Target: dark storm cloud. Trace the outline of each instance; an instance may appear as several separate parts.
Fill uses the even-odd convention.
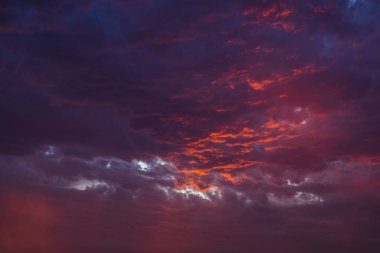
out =
[[[8,182],[2,182],[2,241],[2,248],[10,252],[26,252],[33,248],[43,252],[49,252],[53,250],[79,252],[83,250],[102,252],[112,249],[116,251],[147,252],[154,250],[158,252],[212,252],[216,249],[226,253],[235,250],[249,253],[252,248],[277,252],[280,248],[291,251],[300,252],[312,246],[318,247],[315,252],[335,252],[343,249],[348,252],[354,252],[359,249],[365,252],[375,252],[377,245],[378,224],[376,210],[379,197],[375,194],[379,188],[377,168],[379,162],[341,160],[329,164],[325,171],[310,174],[307,180],[292,179],[291,183],[276,181],[274,172],[270,178],[271,170],[263,170],[261,179],[254,186],[246,184],[236,188],[254,198],[253,204],[228,194],[224,194],[222,202],[208,203],[195,198],[184,202],[179,199],[168,201],[163,193],[156,188],[152,188],[153,181],[142,177],[146,172],[138,171],[137,166],[114,160],[111,168],[107,168],[103,157],[96,160],[74,160],[68,157],[62,157],[59,152],[45,156],[46,149],[32,157],[20,159],[8,158],[7,165],[10,170],[26,169],[26,165],[35,172],[39,170],[45,175],[45,180],[36,184],[30,177],[27,183],[21,183],[8,175]],[[108,186],[99,185],[95,188],[74,188],[64,189],[68,180],[75,180],[79,174],[90,179],[98,179],[107,182]],[[313,191],[324,198],[323,204],[307,203],[313,200],[313,195],[291,194],[292,189],[301,192]],[[267,202],[260,203],[260,195],[270,191]],[[33,227],[33,232],[18,222],[19,218]],[[22,244],[16,243],[19,235],[25,237]],[[163,175],[171,171],[165,169],[156,175]],[[154,183],[164,185],[163,181],[155,179]],[[112,185],[117,185],[116,189],[108,189]],[[288,177],[285,172],[281,178]]]
[[[9,252],[84,252],[249,252],[255,251],[279,252],[377,252],[379,247],[378,201],[379,177],[379,80],[380,5],[376,0],[302,1],[181,1],[159,0],[127,1],[42,1],[3,1],[0,5],[0,174],[1,189],[0,251]],[[18,243],[21,236],[26,242]]]

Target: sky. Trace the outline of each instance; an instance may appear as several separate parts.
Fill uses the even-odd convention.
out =
[[[284,1],[262,0],[60,0],[3,0],[0,4],[0,211],[0,252],[7,253],[104,253],[237,253],[267,252],[272,253],[327,253],[380,252],[380,2],[376,0],[304,0]]]

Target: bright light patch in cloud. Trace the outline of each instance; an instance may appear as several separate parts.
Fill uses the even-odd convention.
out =
[[[187,186],[181,189],[175,189],[174,191],[178,193],[182,194],[187,198],[189,198],[192,194],[192,196],[196,196],[202,199],[210,201],[212,200],[210,196],[216,197],[220,199],[221,197],[222,199],[222,194],[220,190],[216,187],[215,186],[211,187],[205,191],[200,191],[190,186]]]
[[[267,194],[267,196],[269,203],[275,206],[282,207],[300,206],[309,205],[314,205],[323,203],[324,201],[321,197],[317,195],[312,193],[302,192],[296,192],[296,194],[292,197],[279,197],[272,193]]]
[[[305,179],[298,183],[291,180],[292,179],[287,179],[286,181],[286,185],[292,187],[297,187],[302,185],[310,181],[310,178],[306,177]]]
[[[161,159],[162,158],[157,158],[155,162],[157,164],[163,166],[168,164],[168,162]]]
[[[287,186],[292,186],[296,187],[300,185],[299,183],[293,183],[289,178],[286,182]]]
[[[139,160],[134,160],[134,163],[138,165],[138,169],[142,171],[149,171],[151,168],[151,166],[147,163],[143,161]]]
[[[187,199],[191,196],[195,196],[208,201],[211,201],[211,198],[204,192],[199,191],[192,187],[188,186],[185,187],[181,189],[175,189],[174,191],[177,193],[181,194]]]
[[[44,154],[47,156],[52,156],[56,155],[56,151],[54,147],[54,146],[49,145],[45,151]]]
[[[219,188],[214,186],[210,188],[207,190],[207,194],[208,193],[212,196],[214,196],[220,199],[222,198],[222,192],[218,189]]]
[[[180,189],[173,188],[165,186],[159,185],[158,184],[157,188],[165,193],[165,194],[169,199],[171,196],[171,194],[178,194],[186,199],[190,199],[192,197],[198,197],[198,198],[203,200],[210,201],[210,202],[215,198],[221,199],[223,196],[222,197],[222,192],[217,188],[219,187],[211,187],[208,189],[204,191],[200,191],[190,186],[186,186]]]
[[[97,180],[82,179],[68,185],[68,187],[66,188],[82,191],[98,188],[110,188],[110,187],[106,182]]]
[[[158,185],[157,187],[158,189],[163,191],[168,198],[169,195],[169,187],[165,187],[165,186]]]

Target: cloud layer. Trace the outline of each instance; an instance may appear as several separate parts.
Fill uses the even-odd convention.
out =
[[[377,49],[380,42],[380,5],[376,0],[302,1],[181,1],[159,0],[127,1],[20,1],[4,1],[0,6],[0,111],[3,119],[0,129],[0,252],[155,252],[159,253],[180,252],[377,252],[380,248],[379,200],[380,180],[380,117],[378,112],[380,92],[380,54]]]

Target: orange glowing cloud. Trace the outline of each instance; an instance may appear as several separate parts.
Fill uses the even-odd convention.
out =
[[[263,90],[270,84],[274,82],[271,80],[264,80],[260,82],[257,81],[247,80],[248,83],[251,88],[255,90]]]

